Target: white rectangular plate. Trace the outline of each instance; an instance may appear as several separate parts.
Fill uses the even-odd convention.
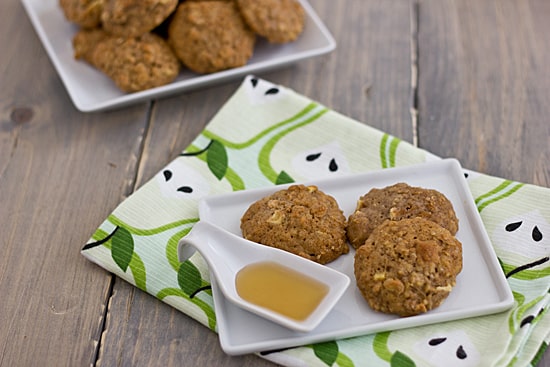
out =
[[[238,354],[265,351],[386,331],[496,313],[510,308],[513,304],[513,296],[495,254],[468,187],[458,160],[446,159],[413,166],[387,169],[374,172],[310,182],[335,198],[347,217],[355,210],[357,199],[374,187],[380,188],[400,182],[440,191],[452,202],[459,221],[459,230],[456,235],[463,245],[463,269],[457,278],[456,285],[444,303],[439,307],[424,314],[406,318],[372,311],[357,289],[353,272],[354,250],[327,265],[348,275],[352,281],[347,291],[331,312],[315,330],[307,333],[294,332],[245,311],[228,302],[213,283],[213,293],[221,346],[227,354]],[[202,201],[199,207],[200,218],[233,233],[240,235],[240,219],[251,203],[289,185],[243,191],[210,197]]]
[[[214,84],[290,64],[298,61],[331,52],[337,46],[330,33],[306,0],[299,0],[305,9],[306,17],[304,31],[296,41],[281,45],[270,44],[259,37],[254,50],[254,55],[245,66],[210,74],[200,75],[187,70],[182,71],[175,81],[167,85],[135,93],[125,93],[119,90],[109,78],[85,62],[73,58],[72,38],[79,28],[66,20],[57,0],[21,0],[30,19],[53,64],[64,84],[76,108],[84,112],[98,111],[122,106]]]

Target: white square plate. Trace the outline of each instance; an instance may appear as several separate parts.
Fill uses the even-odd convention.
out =
[[[296,41],[281,45],[270,44],[262,38],[258,38],[253,56],[245,66],[205,75],[196,74],[188,70],[182,71],[175,81],[167,85],[135,93],[125,93],[119,90],[109,78],[85,62],[73,58],[72,38],[79,28],[66,20],[57,0],[21,0],[29,17],[53,64],[64,84],[76,108],[84,112],[89,112],[109,109],[210,85],[266,70],[272,69],[312,57],[328,53],[335,49],[336,44],[332,36],[306,0],[299,0],[303,6],[306,14],[304,31]]]
[[[361,335],[496,313],[510,308],[513,304],[513,297],[469,190],[460,164],[453,158],[413,166],[387,169],[373,172],[311,182],[321,190],[335,198],[347,217],[355,210],[357,199],[375,187],[380,188],[400,182],[440,191],[452,202],[459,221],[459,230],[456,235],[463,245],[463,271],[458,275],[456,285],[443,305],[424,314],[410,317],[401,317],[376,312],[371,309],[358,291],[353,272],[354,250],[327,265],[348,275],[352,281],[348,289],[334,308],[317,328],[307,333],[294,332],[241,309],[228,302],[212,281],[213,294],[220,341],[223,350],[229,354],[240,354],[272,350]],[[240,236],[240,219],[251,203],[288,185],[260,189],[248,190],[210,197],[203,200],[199,206],[200,218]]]

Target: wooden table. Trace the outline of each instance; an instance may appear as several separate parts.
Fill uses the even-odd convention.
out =
[[[195,321],[85,260],[79,251],[96,228],[117,205],[185,148],[237,87],[241,80],[108,112],[87,114],[76,111],[18,0],[0,1],[0,142],[0,366],[125,366],[190,365],[263,366],[272,364],[253,355],[230,358],[219,349],[217,336]],[[464,167],[515,180],[550,187],[550,2],[546,0],[455,0],[339,0],[314,0],[310,1],[339,44],[336,52],[259,76],[286,86],[346,115],[409,141],[438,155],[458,157]],[[550,366],[549,351],[538,366]]]

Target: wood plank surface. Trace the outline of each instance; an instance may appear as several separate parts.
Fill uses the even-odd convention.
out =
[[[439,155],[458,157],[465,167],[501,177],[550,187],[550,124],[548,118],[550,114],[550,39],[549,35],[550,2],[543,0],[524,1],[504,0],[480,1],[453,1],[421,0],[419,6],[419,33],[418,37],[419,71],[418,105],[419,109],[419,145]]]
[[[80,256],[80,249],[101,222],[125,198],[179,154],[187,146],[239,85],[238,81],[103,113],[80,113],[73,106],[19,0],[1,0],[0,9],[0,127],[0,366],[268,366],[273,364],[254,355],[231,357],[222,352],[216,335],[192,319],[94,265]],[[548,122],[550,86],[550,2],[543,0],[518,1],[434,0],[340,0],[309,0],[338,43],[336,52],[258,76],[291,88],[335,110],[443,156],[456,156],[466,167],[521,181],[550,187],[550,126]],[[550,350],[538,366],[550,367]],[[411,108],[418,110],[418,122],[414,118]]]
[[[83,114],[75,110],[19,1],[0,1],[0,14],[5,15],[0,23],[0,120],[0,250],[0,366],[83,366],[94,364],[96,345],[100,338],[102,321],[105,305],[110,296],[111,275],[81,257],[79,250],[97,226],[132,188],[147,117],[148,104],[142,104],[120,111],[103,114]]]
[[[16,39],[1,39],[6,52],[0,53],[2,69],[1,96],[2,119],[1,126],[0,194],[2,231],[0,264],[2,304],[0,311],[0,366],[31,366],[37,363],[48,366],[94,365],[103,327],[102,323],[106,305],[110,297],[112,277],[102,269],[88,262],[79,254],[79,250],[96,227],[135,186],[135,178],[142,150],[144,133],[147,129],[149,103],[115,112],[87,115],[75,111],[20,5],[13,1],[1,3],[0,14],[13,14],[2,30],[3,35],[13,34],[22,21],[27,31],[15,33]],[[210,334],[211,344],[217,341],[215,335],[201,328],[202,333]],[[201,345],[203,338],[196,336],[195,343]]]
[[[481,1],[473,0],[419,0],[417,7],[418,90],[417,95],[419,146],[443,157],[457,157],[464,167],[496,176],[527,183],[550,187],[550,102],[550,37],[550,2],[543,0],[524,1],[504,0]],[[550,366],[550,350],[547,350],[538,366]]]

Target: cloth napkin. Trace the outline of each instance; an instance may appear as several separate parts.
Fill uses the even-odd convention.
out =
[[[177,260],[177,245],[198,220],[197,200],[208,195],[278,184],[304,181],[407,165],[438,159],[433,155],[393,136],[353,120],[289,89],[252,76],[247,76],[241,85],[200,134],[181,154],[117,207],[99,227],[81,251],[84,256],[109,271],[197,320],[216,333],[217,328],[207,265],[198,253],[183,264]],[[542,356],[550,340],[550,189],[490,176],[466,170],[467,181],[515,299],[515,305],[511,310],[497,314],[302,346],[271,353],[258,353],[262,357],[285,366],[455,366],[534,366]]]

